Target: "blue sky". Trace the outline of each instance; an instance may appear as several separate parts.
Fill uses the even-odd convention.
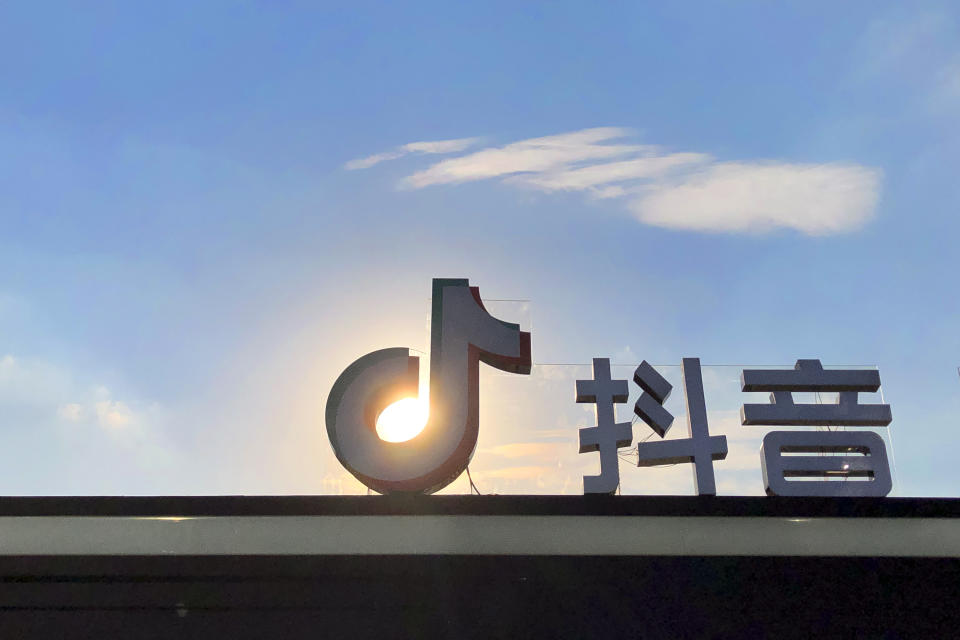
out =
[[[674,363],[693,355],[708,363],[788,364],[800,357],[878,366],[891,409],[900,494],[958,495],[960,307],[957,291],[960,184],[960,14],[953,3],[545,3],[541,4],[93,3],[83,7],[25,1],[0,7],[0,459],[7,470],[4,493],[309,493],[340,488],[322,424],[324,397],[340,370],[361,354],[386,346],[424,347],[430,277],[469,277],[487,297],[531,299],[534,362],[587,362],[596,355]]]

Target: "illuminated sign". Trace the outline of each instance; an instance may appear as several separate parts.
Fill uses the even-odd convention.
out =
[[[408,348],[387,348],[364,355],[346,368],[333,385],[326,407],[327,434],[337,458],[361,482],[377,492],[435,492],[453,481],[464,471],[474,452],[479,429],[479,361],[512,373],[529,374],[531,369],[530,334],[519,330],[519,326],[493,317],[485,309],[477,288],[471,287],[466,279],[434,279],[432,295],[429,420],[417,437],[403,442],[387,442],[376,433],[376,419],[386,407],[401,399],[417,396],[419,383],[419,357],[411,356]]]
[[[479,362],[510,372],[529,375],[531,368],[530,335],[515,324],[492,317],[485,308],[478,292],[466,279],[434,279],[432,295],[429,412],[426,425],[418,435],[401,442],[392,442],[377,433],[377,419],[386,408],[403,399],[419,395],[419,359],[406,348],[387,348],[364,355],[346,368],[333,385],[325,408],[328,437],[339,461],[361,482],[379,493],[432,493],[451,483],[467,468],[476,447],[479,425]],[[886,496],[893,486],[884,442],[875,432],[773,431],[765,435],[759,458],[768,495],[813,496]],[[859,404],[858,393],[878,391],[881,382],[876,370],[824,370],[819,360],[798,360],[793,370],[743,369],[741,380],[742,392],[771,391],[770,404],[743,404],[741,411],[741,425],[820,427],[886,427],[893,420],[887,404]],[[664,439],[675,418],[664,406],[673,386],[645,360],[635,371],[633,381],[642,391],[633,411],[661,440],[642,441],[636,445],[637,466],[691,463],[697,495],[716,495],[714,464],[727,458],[727,437],[710,434],[700,364],[697,358],[682,359],[682,381],[686,404],[687,438]],[[632,423],[615,421],[615,404],[628,402],[629,382],[612,378],[608,358],[594,358],[592,380],[576,380],[576,402],[595,404],[596,425],[579,429],[579,452],[600,454],[600,475],[583,477],[584,493],[612,494],[620,484],[618,450],[633,445]],[[835,404],[805,404],[794,401],[794,392],[837,393]]]

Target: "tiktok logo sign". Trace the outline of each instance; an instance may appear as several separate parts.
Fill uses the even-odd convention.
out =
[[[479,365],[481,361],[500,370],[529,375],[531,368],[530,333],[521,331],[519,326],[493,317],[485,309],[477,287],[471,287],[467,279],[433,279],[432,295],[429,419],[424,429],[412,439],[402,442],[388,442],[379,437],[376,430],[376,419],[384,409],[398,400],[418,395],[419,384],[419,359],[406,348],[381,349],[360,357],[343,371],[332,387],[326,407],[326,422],[329,439],[337,458],[358,480],[379,493],[411,492],[432,493],[448,485],[464,471],[476,447],[479,423]]]
[[[488,314],[477,290],[464,279],[434,279],[432,297],[429,419],[421,432],[407,441],[392,442],[377,433],[377,421],[382,411],[399,400],[419,395],[419,359],[406,348],[387,348],[367,354],[348,366],[334,383],[327,402],[326,421],[329,439],[339,461],[362,483],[380,493],[434,493],[451,483],[465,470],[476,448],[479,424],[479,362],[504,371],[523,374],[531,373],[530,333]],[[877,432],[846,431],[888,427],[892,420],[889,404],[861,402],[859,394],[880,391],[879,371],[824,367],[819,359],[798,359],[793,369],[742,369],[741,392],[771,392],[769,403],[743,403],[740,412],[742,426],[828,428],[824,431],[771,431],[765,434],[759,451],[765,493],[782,496],[887,496],[893,485],[884,439]],[[583,475],[584,494],[612,494],[620,487],[620,449],[631,447],[638,468],[692,464],[694,494],[717,495],[714,466],[724,464],[729,453],[726,435],[711,434],[700,359],[683,357],[681,369],[688,437],[666,437],[675,417],[664,405],[674,386],[646,360],[636,368],[632,379],[641,391],[632,412],[655,433],[634,441],[634,423],[616,420],[615,405],[628,402],[630,382],[613,378],[608,358],[593,358],[593,379],[576,380],[576,402],[596,404],[596,425],[579,428],[579,454],[599,454],[600,475]],[[806,402],[793,394],[815,394],[815,403]]]

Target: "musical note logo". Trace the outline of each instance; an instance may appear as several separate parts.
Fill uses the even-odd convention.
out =
[[[389,442],[380,438],[376,430],[377,417],[385,408],[400,399],[417,396],[419,383],[419,357],[411,356],[408,348],[387,348],[364,355],[346,368],[333,385],[326,405],[326,422],[329,439],[337,458],[360,482],[380,493],[409,492],[432,493],[449,484],[464,471],[476,447],[479,423],[479,365],[481,361],[500,370],[529,375],[531,367],[530,333],[521,331],[518,325],[494,318],[484,307],[477,287],[471,287],[467,279],[434,279],[432,287],[429,417],[425,428],[412,439],[402,442]]]

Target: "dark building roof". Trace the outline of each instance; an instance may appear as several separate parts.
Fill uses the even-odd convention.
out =
[[[233,497],[102,497],[0,498],[0,637],[328,637],[813,637],[947,637],[955,634],[960,618],[955,602],[960,582],[960,499],[841,499],[531,496]]]

